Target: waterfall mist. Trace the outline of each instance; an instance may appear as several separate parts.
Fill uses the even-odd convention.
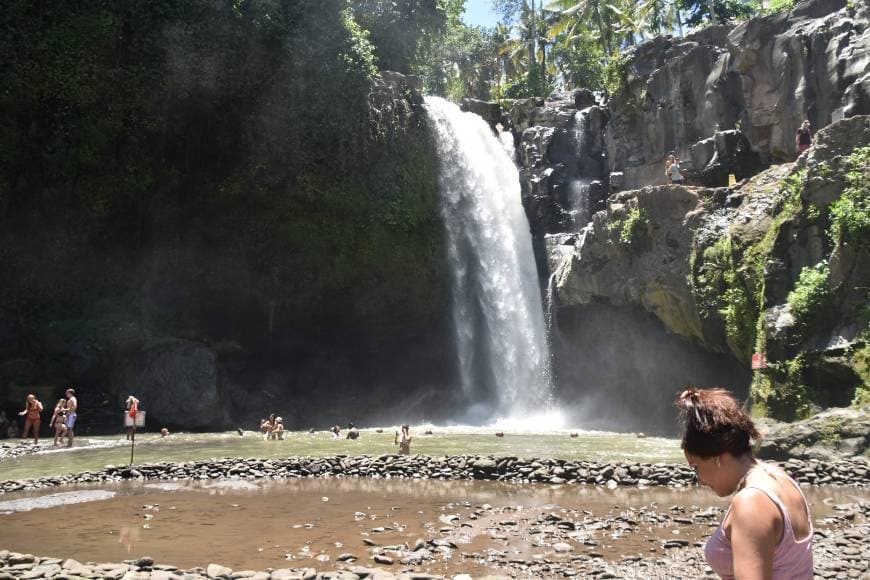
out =
[[[448,259],[451,273],[452,303],[459,371],[464,396],[468,406],[467,415],[457,419],[478,423],[525,417],[543,410],[551,396],[550,357],[529,224],[522,205],[518,172],[503,145],[483,119],[472,113],[463,112],[455,105],[443,99],[428,97],[425,105],[431,123],[439,156],[443,215],[447,232]]]

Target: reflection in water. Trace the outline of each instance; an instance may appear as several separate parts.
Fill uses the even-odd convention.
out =
[[[118,543],[123,545],[126,549],[127,554],[132,553],[133,546],[139,543],[140,535],[140,528],[133,526],[122,526],[119,531]]]

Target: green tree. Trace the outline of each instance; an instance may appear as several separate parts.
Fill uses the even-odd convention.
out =
[[[446,26],[450,11],[463,10],[464,0],[351,0],[355,18],[365,30],[369,32],[371,42],[375,45],[379,68],[383,70],[391,70],[408,74],[411,69],[418,43],[421,37],[427,34],[438,34]]]
[[[464,97],[483,99],[492,99],[493,90],[500,82],[500,59],[496,38],[497,30],[468,26],[460,20],[464,8],[464,0],[451,0],[450,4],[444,5],[447,20],[443,28],[426,32],[420,38],[411,71],[421,78],[427,93],[446,97],[457,101]]]
[[[677,0],[676,4],[679,9],[687,12],[688,16],[683,23],[696,28],[703,23],[723,24],[731,22],[735,20],[748,18],[756,12],[754,3],[744,0]]]

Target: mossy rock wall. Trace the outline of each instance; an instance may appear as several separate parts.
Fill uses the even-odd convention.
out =
[[[90,391],[126,389],[107,380],[125,356],[180,338],[203,343],[216,351],[232,382],[254,392],[267,369],[281,368],[281,379],[271,382],[281,396],[303,397],[310,386],[296,382],[294,369],[306,368],[306,379],[327,366],[343,389],[389,384],[404,392],[425,381],[446,382],[447,293],[436,163],[418,94],[396,74],[388,85],[374,73],[372,49],[339,0],[304,0],[297,2],[188,2],[113,3],[17,5],[8,8],[3,20],[16,23],[0,41],[0,53],[15,57],[3,63],[0,104],[0,398],[11,384],[83,382]]]
[[[730,202],[741,208],[720,225],[716,236],[710,236],[710,228],[700,230],[692,258],[693,289],[706,319],[717,319],[724,325],[732,353],[748,363],[753,353],[765,353],[769,367],[756,373],[751,392],[756,414],[788,419],[802,418],[821,408],[863,402],[868,386],[865,357],[870,317],[867,306],[870,301],[870,170],[870,117],[856,117],[837,122],[817,134],[814,147],[795,163],[768,170],[739,189]],[[707,219],[709,227],[716,219]]]

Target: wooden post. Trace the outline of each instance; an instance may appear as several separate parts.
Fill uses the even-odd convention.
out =
[[[134,418],[131,436],[131,450],[130,465],[132,465],[134,460],[135,439],[136,427],[135,423],[135,419]]]

